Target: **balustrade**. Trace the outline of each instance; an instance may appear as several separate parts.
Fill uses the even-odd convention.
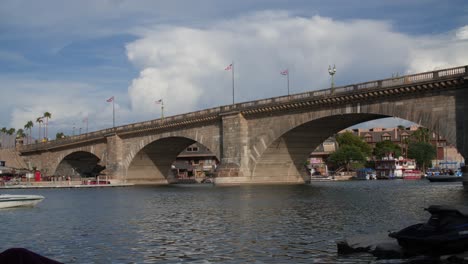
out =
[[[99,138],[103,138],[107,135],[119,132],[126,132],[130,131],[161,126],[161,125],[193,119],[235,110],[241,111],[253,107],[264,107],[269,104],[286,103],[299,101],[307,98],[312,99],[315,97],[332,96],[336,96],[337,94],[350,93],[361,90],[380,88],[385,88],[433,80],[459,75],[466,75],[468,72],[468,66],[462,66],[453,68],[421,73],[376,81],[368,82],[329,89],[320,90],[309,92],[288,96],[284,96],[273,98],[269,98],[256,101],[242,103],[231,105],[227,105],[185,114],[178,115],[160,119],[110,128],[77,136],[33,144],[23,146],[21,150],[28,151],[52,148],[52,147],[74,143],[82,141],[94,140]]]

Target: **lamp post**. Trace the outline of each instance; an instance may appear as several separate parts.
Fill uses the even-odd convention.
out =
[[[73,124],[73,128],[72,133],[73,137],[75,134],[75,124]]]
[[[334,64],[333,68],[331,68],[330,64],[328,70],[328,71],[331,77],[331,90],[333,95],[334,83],[334,76],[336,72],[336,68]]]

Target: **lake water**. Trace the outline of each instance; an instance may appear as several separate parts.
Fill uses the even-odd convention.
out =
[[[365,255],[338,257],[336,251],[336,241],[352,235],[398,230],[408,225],[427,220],[430,215],[422,209],[432,204],[468,204],[468,194],[459,183],[430,183],[426,181],[411,181],[396,180],[386,181],[321,182],[310,185],[284,186],[187,187],[140,187],[81,189],[4,190],[0,192],[13,194],[22,193],[43,195],[47,198],[33,208],[5,209],[0,211],[0,250],[16,247],[24,247],[45,256],[66,263],[381,263],[370,256]]]

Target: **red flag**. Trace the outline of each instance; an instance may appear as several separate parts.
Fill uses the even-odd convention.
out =
[[[279,73],[282,75],[288,75],[289,74],[288,69],[284,70]]]
[[[112,102],[114,100],[114,96],[113,96],[105,101],[109,102]]]
[[[163,100],[162,102],[162,99],[160,99],[154,102],[157,104],[162,104]]]
[[[233,65],[234,64],[232,64],[228,65],[225,69],[226,70],[231,70]]]

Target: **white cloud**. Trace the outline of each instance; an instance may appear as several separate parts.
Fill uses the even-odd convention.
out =
[[[468,25],[465,26],[460,28],[456,31],[456,38],[459,40],[468,40]]]
[[[111,92],[102,90],[85,83],[57,81],[19,80],[13,80],[2,77],[0,80],[0,91],[2,91],[2,102],[0,105],[0,112],[11,112],[10,120],[0,120],[3,126],[18,128],[23,128],[27,121],[32,120],[35,124],[33,131],[33,136],[36,137],[38,133],[37,128],[36,119],[41,116],[46,112],[50,112],[52,116],[49,127],[49,137],[54,138],[55,133],[59,131],[71,135],[74,126],[76,135],[81,127],[85,132],[86,124],[82,120],[89,115],[89,126],[90,130],[100,129],[112,126],[112,105],[106,102]],[[129,119],[128,109],[122,108],[116,103],[117,112],[120,118]],[[124,98],[123,95],[117,94],[116,99]]]
[[[104,99],[116,95],[117,124],[126,124],[160,117],[160,106],[155,104],[156,100],[163,98],[167,114],[178,114],[231,103],[231,73],[223,70],[231,61],[235,62],[236,102],[252,100],[286,94],[286,79],[278,72],[289,67],[291,92],[296,93],[329,87],[328,65],[336,64],[337,72],[335,76],[337,85],[342,85],[389,77],[395,72],[410,73],[468,64],[468,52],[467,25],[443,35],[425,36],[413,36],[396,32],[389,22],[370,20],[351,20],[341,21],[318,16],[308,18],[292,16],[289,12],[271,12],[256,13],[230,20],[216,21],[203,27],[161,26],[146,27],[133,31],[139,38],[125,46],[128,58],[141,72],[129,85],[128,94],[120,94],[85,83],[62,81],[46,81],[0,78],[0,91],[6,91],[16,100],[3,103],[0,108],[4,112],[12,112],[10,126],[23,127],[27,120],[35,119],[38,114],[48,111],[53,113],[52,124],[59,130],[67,130],[69,135],[74,122],[78,126],[84,126],[81,121],[86,115],[90,115],[90,129],[109,127],[112,123],[112,113],[111,104],[106,104]]]
[[[214,22],[211,26],[200,28],[161,26],[137,30],[139,39],[127,45],[127,55],[130,61],[141,70],[140,76],[133,80],[129,93],[133,109],[143,113],[149,113],[155,111],[154,99],[164,98],[170,113],[174,114],[231,103],[231,75],[223,70],[233,59],[235,62],[236,102],[282,95],[286,93],[286,84],[283,76],[279,75],[279,71],[289,67],[291,75],[291,89],[294,93],[325,88],[329,86],[328,64],[336,64],[338,71],[335,77],[338,85],[342,85],[389,77],[394,73],[412,73],[446,67],[468,64],[468,41],[464,39],[466,27],[460,29],[453,34],[430,36],[412,36],[396,32],[388,22],[369,20],[358,20],[338,21],[316,15],[310,18],[297,17],[285,12],[261,12],[231,20]]]

